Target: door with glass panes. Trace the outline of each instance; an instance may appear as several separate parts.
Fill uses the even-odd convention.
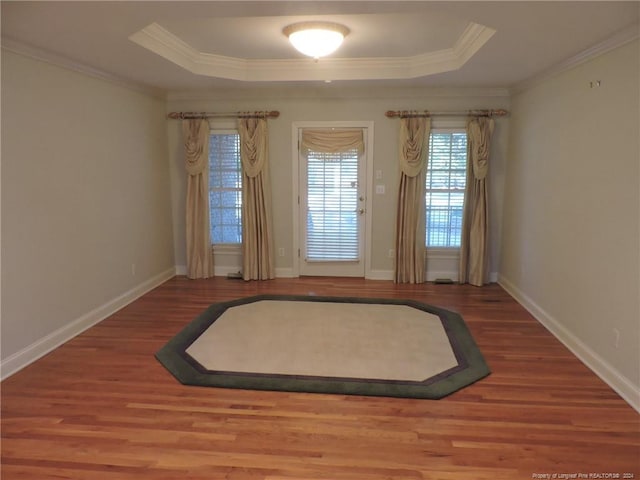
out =
[[[312,129],[326,142],[332,140],[332,135],[344,135],[340,139],[336,137],[336,148],[310,145],[302,141],[305,128],[299,128],[299,177],[300,274],[311,276],[338,276],[365,277],[364,244],[366,196],[365,174],[366,158],[365,144],[367,132],[365,128],[351,129],[328,128],[324,129]],[[353,133],[359,135],[362,140],[361,145],[355,145],[349,140],[344,140]]]

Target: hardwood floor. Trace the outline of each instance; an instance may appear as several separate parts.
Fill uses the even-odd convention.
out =
[[[640,416],[574,356],[497,285],[482,288],[454,285],[397,285],[383,281],[325,278],[279,279],[266,282],[246,282],[221,278],[193,281],[177,276],[2,383],[2,480],[25,479],[128,479],[331,480],[444,479],[621,478],[640,478]],[[457,311],[465,318],[493,373],[476,384],[438,401],[216,389],[181,386],[155,359],[153,354],[212,302],[263,293],[411,298]]]

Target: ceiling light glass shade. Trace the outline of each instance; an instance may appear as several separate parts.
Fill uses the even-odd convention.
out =
[[[304,22],[287,26],[283,29],[283,33],[288,37],[290,42],[297,50],[303,54],[311,57],[318,58],[331,54],[342,44],[344,38],[349,32],[348,28],[340,24],[320,22]]]

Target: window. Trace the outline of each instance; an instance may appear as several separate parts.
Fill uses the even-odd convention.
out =
[[[466,182],[467,148],[467,136],[465,131],[461,130],[436,131],[431,132],[426,182],[426,247],[460,247],[464,198]]]
[[[210,236],[213,244],[239,244],[242,240],[242,217],[241,213],[242,199],[242,180],[240,158],[240,143],[239,134],[234,131],[217,131],[211,133],[209,139],[209,190],[210,212]]]

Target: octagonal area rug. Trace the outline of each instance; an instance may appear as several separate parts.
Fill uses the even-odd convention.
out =
[[[156,358],[182,383],[187,385],[250,389],[438,399],[446,396],[487,376],[490,371],[462,317],[455,312],[410,300],[307,296],[261,295],[213,304],[172,339],[156,354]]]

